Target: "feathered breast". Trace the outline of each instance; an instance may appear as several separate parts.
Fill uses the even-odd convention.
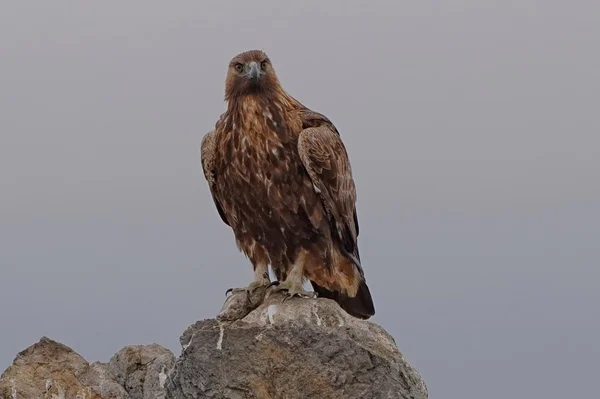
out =
[[[286,109],[286,104],[273,101],[264,103],[257,99],[247,99],[232,106],[216,126],[215,137],[215,149],[219,155],[214,162],[216,181],[214,186],[216,195],[238,239],[247,234],[252,236],[265,245],[279,243],[283,246],[290,242],[291,236],[305,236],[313,234],[316,224],[322,223],[321,211],[315,216],[315,209],[321,209],[318,196],[315,192],[311,180],[303,166],[298,151],[298,136],[302,128],[302,124],[297,112],[292,109]]]

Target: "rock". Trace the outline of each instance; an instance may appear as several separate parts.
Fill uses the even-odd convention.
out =
[[[169,371],[176,360],[171,352],[157,344],[127,346],[113,356],[108,364],[97,362],[90,364],[82,357],[70,348],[46,337],[42,337],[39,342],[19,353],[13,363],[0,377],[0,399],[158,399],[165,398],[164,385]]]
[[[149,345],[134,345],[125,347],[114,355],[110,360],[108,364],[108,369],[114,377],[117,382],[124,387],[132,399],[161,399],[165,397],[164,385],[166,380],[168,371],[173,367],[175,360],[174,356],[168,349],[156,344]]]
[[[130,399],[130,398],[125,389],[114,380],[107,367],[107,365],[99,362],[95,362],[90,365],[88,371],[81,377],[81,381],[85,387],[80,396],[76,396],[77,399],[89,399],[112,398],[110,399],[125,398]]]
[[[13,363],[0,377],[0,398],[5,399],[72,398],[99,399],[131,399],[123,387],[116,383],[104,365],[97,363],[91,365],[69,347],[43,336],[40,341],[19,353]]]
[[[317,299],[292,298],[282,302],[282,294],[268,295],[265,302],[239,320],[210,319],[197,322],[188,328],[180,338],[183,350],[166,382],[167,398],[221,398],[228,399],[265,398],[336,398],[353,399],[400,398],[423,399],[428,398],[427,388],[419,373],[411,367],[396,346],[394,339],[377,324],[357,319],[344,312],[335,301],[323,298]]]
[[[96,362],[90,364],[69,347],[45,337],[17,355],[13,363],[0,377],[0,399],[167,399],[208,398],[241,399],[313,398],[376,399],[381,398],[428,399],[427,388],[419,373],[411,367],[396,346],[393,338],[377,324],[350,316],[334,301],[323,298],[314,299],[294,298],[283,301],[283,294],[268,294],[263,303],[259,304],[266,293],[237,290],[225,303],[217,318],[197,322],[188,328],[180,338],[183,349],[177,361],[170,351],[157,344],[127,346],[115,354],[107,364]]]

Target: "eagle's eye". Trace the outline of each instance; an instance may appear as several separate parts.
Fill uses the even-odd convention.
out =
[[[240,73],[244,70],[244,68],[243,64],[239,63],[236,63],[235,66],[235,70]]]
[[[262,71],[266,70],[268,63],[266,60],[264,61],[262,61],[260,65],[261,66],[261,70],[264,70]]]

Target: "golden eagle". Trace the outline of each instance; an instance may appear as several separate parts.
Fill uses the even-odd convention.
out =
[[[265,286],[286,292],[288,296],[312,297],[316,296],[334,299],[347,313],[365,320],[375,314],[373,301],[361,266],[357,240],[359,228],[355,206],[356,190],[346,149],[335,126],[327,117],[306,107],[285,91],[279,82],[269,57],[263,51],[251,50],[237,55],[229,62],[225,91],[226,110],[219,118],[214,129],[202,138],[201,147],[202,168],[219,215],[233,231],[238,248],[246,254],[254,267],[254,280],[246,289],[251,290]],[[278,281],[271,283],[267,272],[270,263]],[[304,291],[303,284],[307,278],[311,283],[315,293]]]

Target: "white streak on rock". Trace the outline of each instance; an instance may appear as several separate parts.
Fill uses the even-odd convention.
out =
[[[191,344],[195,334],[194,332],[191,337],[189,342],[185,345],[182,346],[184,353],[187,348]]]
[[[167,376],[165,372],[165,366],[163,366],[160,373],[159,374],[159,384],[161,388],[164,388],[165,383],[167,378]]]
[[[267,309],[267,312],[270,324],[274,324],[274,316],[277,312],[277,305],[269,305]]]
[[[11,399],[17,399],[17,391],[15,385],[15,380],[13,379],[10,380],[11,384]]]
[[[322,322],[315,308],[313,308],[312,312],[316,318],[317,322],[317,325],[320,326],[322,325]]]
[[[218,340],[217,345],[217,349],[220,350],[222,349],[222,345],[224,334],[224,327],[222,323],[219,323],[219,327],[220,331]]]

